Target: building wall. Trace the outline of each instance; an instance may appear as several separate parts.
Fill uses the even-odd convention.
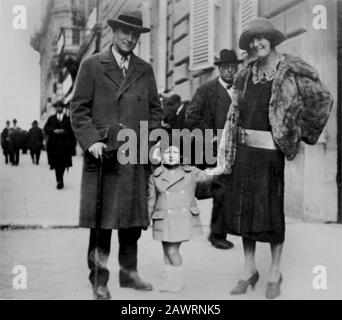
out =
[[[70,29],[75,27],[75,23],[80,23],[81,20],[89,16],[97,0],[47,0],[42,2],[42,11],[43,21],[41,29],[32,37],[32,45],[40,54],[41,76],[41,122],[43,123],[50,114],[54,112],[51,104],[63,98],[67,92],[63,88],[63,80],[68,77],[68,72],[67,68],[59,63],[58,58],[58,38],[63,28]],[[48,99],[51,99],[51,103],[47,103]],[[67,37],[66,43],[71,40]],[[79,21],[75,22],[75,17]]]

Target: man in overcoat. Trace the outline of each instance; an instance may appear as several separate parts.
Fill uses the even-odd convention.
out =
[[[6,126],[1,133],[1,146],[3,150],[3,153],[5,157],[5,164],[8,164],[9,160],[9,135],[10,125],[10,121],[7,120],[6,122]]]
[[[81,189],[80,226],[91,229],[88,253],[89,279],[92,285],[95,299],[109,299],[110,295],[107,285],[109,274],[107,263],[110,251],[112,229],[118,229],[119,249],[118,257],[120,266],[119,279],[120,286],[141,290],[152,290],[152,286],[140,278],[137,267],[137,242],[141,235],[141,230],[148,227],[147,192],[147,184],[149,173],[148,166],[144,164],[120,164],[118,150],[123,142],[118,141],[117,136],[121,129],[134,129],[139,142],[140,121],[148,121],[149,130],[161,127],[162,113],[153,71],[151,65],[136,56],[133,51],[137,44],[141,34],[151,30],[142,26],[142,13],[138,11],[122,12],[117,18],[107,21],[113,32],[112,45],[104,51],[85,59],[81,65],[76,82],[74,96],[71,103],[71,115],[73,128],[77,139],[84,152],[84,162]],[[95,226],[98,178],[99,178],[100,158],[103,158],[102,175],[102,207],[100,229],[97,234]]]
[[[40,155],[43,148],[43,144],[44,138],[43,131],[38,125],[38,121],[34,120],[31,128],[28,132],[27,141],[27,145],[29,149],[33,164],[39,165]]]
[[[64,109],[64,104],[60,101],[53,105],[56,110],[56,114],[49,117],[44,127],[44,133],[48,136],[47,145],[48,161],[51,169],[55,170],[57,184],[56,188],[59,190],[64,188],[64,174],[65,170],[72,166],[72,157],[75,153],[76,141],[72,129],[70,119],[63,111]]]
[[[14,166],[18,166],[19,164],[20,156],[21,136],[22,131],[20,127],[18,127],[16,119],[13,119],[12,124],[13,122],[13,126],[9,128],[9,146],[10,160],[12,165]]]
[[[204,131],[206,129],[214,129],[214,138],[213,142],[214,151],[216,151],[217,135],[217,129],[223,129],[226,121],[228,111],[231,103],[232,87],[234,76],[238,70],[238,66],[242,61],[238,59],[234,50],[223,49],[220,53],[220,59],[215,62],[219,70],[219,76],[213,80],[206,83],[199,87],[186,111],[186,123],[189,129],[193,130],[198,128]],[[209,236],[209,240],[215,248],[224,249],[229,249],[233,247],[232,243],[226,239],[226,234],[224,221],[225,211],[230,209],[224,207],[225,188],[227,176],[219,176],[213,183],[212,194],[213,192],[213,206],[211,222],[211,232]]]

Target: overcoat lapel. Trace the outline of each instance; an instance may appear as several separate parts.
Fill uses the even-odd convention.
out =
[[[124,78],[119,90],[118,94],[118,98],[119,97],[131,86],[142,76],[145,70],[143,63],[133,54],[132,53],[126,77]]]
[[[111,46],[106,50],[100,54],[100,61],[101,67],[103,71],[115,84],[118,88],[119,88],[123,81],[123,76],[121,71],[111,51]]]
[[[219,82],[218,80],[216,84],[217,88],[217,92],[218,100],[221,100],[223,104],[227,105],[227,107],[229,107],[231,103],[231,99],[228,93],[222,86]]]

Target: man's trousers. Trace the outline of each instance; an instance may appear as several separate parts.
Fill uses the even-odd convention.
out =
[[[88,266],[90,270],[89,281],[94,285],[106,285],[109,279],[109,271],[107,264],[110,252],[112,230],[100,229],[98,238],[96,241],[96,230],[91,228],[90,234],[90,238],[88,252]],[[135,228],[122,229],[118,229],[119,251],[118,257],[120,269],[128,272],[133,271],[137,271],[137,242],[141,235],[141,227],[133,227]],[[97,271],[97,277],[96,274],[96,265],[98,266]]]

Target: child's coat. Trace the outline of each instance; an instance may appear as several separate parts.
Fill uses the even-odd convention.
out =
[[[149,182],[148,203],[149,215],[153,222],[153,239],[168,242],[179,242],[188,240],[203,233],[203,231],[199,215],[199,210],[195,196],[196,187],[198,183],[209,181],[213,178],[205,172],[190,166],[179,166],[177,169],[171,170],[161,166],[150,176]]]

